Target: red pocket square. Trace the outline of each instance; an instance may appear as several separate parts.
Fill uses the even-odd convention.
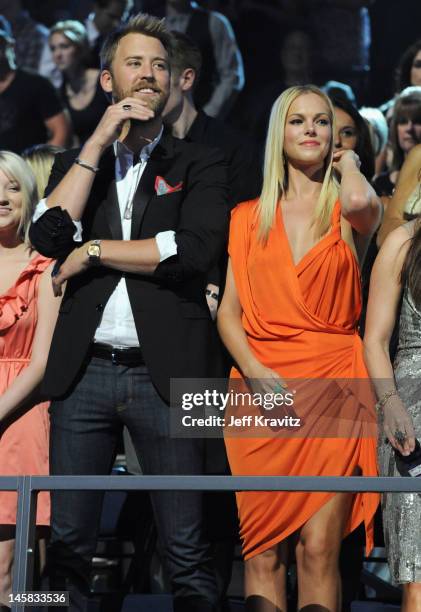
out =
[[[173,186],[167,183],[163,177],[157,175],[155,182],[155,190],[157,195],[159,196],[179,191],[182,189],[183,183],[182,181],[177,184]]]

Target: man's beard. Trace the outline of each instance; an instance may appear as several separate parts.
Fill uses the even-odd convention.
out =
[[[153,96],[149,99],[146,93],[141,99],[137,94],[139,93],[132,90],[124,90],[115,85],[112,93],[113,101],[117,103],[128,97],[133,97],[145,102],[150,109],[154,111],[155,117],[162,115],[162,113],[169,97],[169,92],[165,93],[155,85],[145,85],[157,89],[156,93],[159,94]]]

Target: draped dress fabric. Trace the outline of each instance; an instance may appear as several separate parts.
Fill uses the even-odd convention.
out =
[[[38,289],[41,276],[51,263],[50,259],[36,255],[23,270],[12,287],[0,296],[0,395],[7,389],[30,362],[34,337],[37,323],[37,303]],[[0,475],[5,476],[30,475],[49,475],[49,434],[48,401],[30,407],[26,406],[8,419],[4,430],[0,427]],[[0,491],[0,524],[9,525],[16,525],[17,496],[15,492]],[[49,525],[50,509],[49,493],[41,492],[38,497],[37,514],[37,525]]]
[[[257,200],[241,203],[233,210],[230,229],[229,252],[236,285],[243,312],[242,321],[251,351],[263,365],[276,371],[285,379],[304,379],[317,381],[335,379],[366,382],[370,400],[363,407],[358,403],[352,407],[352,434],[344,437],[324,435],[320,436],[229,436],[225,427],[225,441],[232,474],[238,475],[345,476],[360,472],[363,476],[377,476],[374,400],[363,359],[363,350],[357,327],[361,306],[359,269],[353,253],[341,236],[340,203],[336,202],[332,215],[332,228],[295,266],[279,206],[275,223],[264,248],[258,239]],[[334,493],[280,492],[238,492],[237,498],[244,555],[246,559],[264,551],[296,531],[332,497]],[[372,492],[353,495],[350,517],[344,535],[364,521],[366,530],[366,547],[369,552],[373,545],[373,519],[380,497]],[[307,416],[318,407],[309,394],[306,404]],[[231,373],[232,381],[242,377],[235,367]]]

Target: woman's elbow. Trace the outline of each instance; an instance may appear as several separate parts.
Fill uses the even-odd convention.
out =
[[[352,213],[361,212],[366,210],[370,207],[371,203],[371,199],[368,194],[365,194],[356,192],[352,192],[348,197],[348,205],[347,207],[349,212]]]

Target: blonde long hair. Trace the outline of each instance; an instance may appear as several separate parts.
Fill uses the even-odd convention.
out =
[[[35,145],[22,152],[22,157],[30,167],[34,174],[37,186],[38,200],[43,198],[45,189],[47,186],[52,167],[57,153],[65,151],[65,148],[47,144],[43,144],[39,145]]]
[[[333,174],[332,161],[334,125],[334,111],[331,101],[320,89],[313,85],[289,87],[277,99],[273,105],[271,112],[265,149],[263,186],[257,209],[259,220],[259,239],[266,244],[280,200],[286,194],[288,187],[288,170],[287,161],[284,154],[284,136],[287,113],[292,103],[301,95],[311,93],[318,95],[325,101],[328,108],[328,113],[332,126],[332,136],[326,160],[326,166],[322,186],[314,214],[314,219],[319,237],[323,236],[329,229],[334,205],[338,197],[338,184]]]
[[[17,235],[21,237],[24,242],[29,246],[28,232],[31,219],[37,200],[37,188],[35,178],[32,171],[20,156],[12,152],[4,150],[0,152],[0,168],[8,178],[16,181],[20,188],[22,195],[22,203],[21,216],[17,231]]]

